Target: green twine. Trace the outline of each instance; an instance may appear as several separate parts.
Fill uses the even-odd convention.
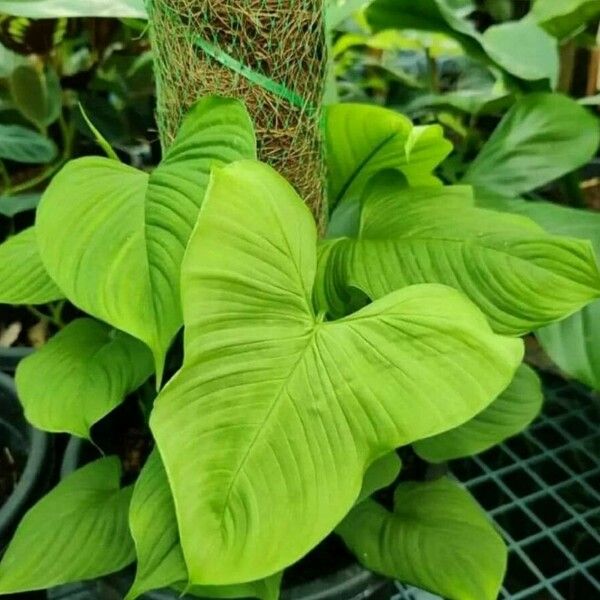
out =
[[[251,69],[225,52],[220,48],[204,39],[200,36],[195,36],[192,42],[213,59],[257,85],[278,96],[288,101],[299,108],[314,111],[316,107],[308,106],[306,101],[300,96],[286,86],[271,79],[266,76]]]

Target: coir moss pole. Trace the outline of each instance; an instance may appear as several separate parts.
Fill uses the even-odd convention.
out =
[[[211,94],[238,98],[244,101],[254,120],[258,139],[260,159],[270,164],[291,182],[309,205],[321,226],[325,209],[324,190],[324,161],[321,134],[321,108],[327,61],[323,0],[148,0],[154,41],[158,87],[158,119],[163,145],[168,146],[177,131],[182,116],[190,105],[201,96]]]

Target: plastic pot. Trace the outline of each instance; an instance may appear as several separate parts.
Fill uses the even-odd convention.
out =
[[[364,569],[356,563],[333,574],[283,590],[281,596],[281,600],[388,600],[396,589],[392,582],[376,575]],[[132,569],[96,581],[84,582],[62,586],[49,591],[47,596],[51,600],[122,600],[130,585],[133,575]],[[95,456],[89,444],[79,438],[71,438],[66,448],[61,469],[61,477],[64,477]],[[145,593],[142,598],[146,600],[197,600],[197,596],[181,596],[176,592],[168,589]]]
[[[30,426],[24,418],[12,378],[7,374],[0,372],[0,451],[4,452],[8,450],[13,457],[22,459],[23,464],[17,484],[9,497],[0,508],[0,553],[9,540],[18,521],[45,488],[50,476],[50,436]]]
[[[357,565],[353,565],[339,572],[293,588],[282,590],[281,600],[389,600],[396,589],[392,582],[378,577]],[[98,580],[65,585],[48,591],[48,600],[122,600],[130,586],[133,573],[130,570]],[[145,600],[200,600],[195,596],[180,596],[177,591],[159,590],[145,593],[141,598]]]
[[[21,360],[33,352],[33,348],[24,346],[17,346],[13,347],[0,347],[0,371],[11,374],[15,371],[18,364]]]

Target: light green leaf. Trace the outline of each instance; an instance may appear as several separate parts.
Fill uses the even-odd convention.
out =
[[[48,271],[71,301],[81,309],[145,342],[153,350],[159,382],[166,352],[173,337],[182,324],[179,285],[180,264],[206,190],[211,167],[244,157],[254,157],[255,143],[251,122],[243,105],[237,101],[208,97],[196,103],[186,118],[178,135],[163,161],[151,175],[109,159],[90,157],[72,161],[54,179],[44,195],[37,214],[36,229],[42,258]]]
[[[399,446],[461,424],[481,410],[508,385],[522,355],[522,342],[493,334],[482,314],[458,292],[444,286],[415,286],[389,295],[341,321],[325,322],[313,312],[311,297],[316,268],[316,226],[308,209],[287,182],[265,164],[243,161],[216,171],[182,265],[182,298],[185,326],[185,355],[183,367],[158,396],[150,422],[173,491],[183,551],[192,584],[219,585],[269,576],[299,559],[330,532],[358,498],[366,469],[377,458]]]
[[[548,34],[531,19],[526,18],[519,21],[513,21],[491,26],[483,33],[482,40],[485,51],[495,62],[507,71],[521,79],[533,81],[537,80],[548,79],[553,89],[556,85],[559,69],[559,60],[558,45],[555,39]]]
[[[14,0],[0,0],[0,12],[13,15],[40,19],[45,18],[68,17],[104,17],[115,18],[128,17],[146,19],[147,14],[143,0]]]
[[[135,581],[124,600],[133,600],[148,591],[165,587],[174,586],[193,594],[205,597],[225,598],[254,597],[264,600],[277,600],[281,581],[281,573],[260,581],[236,585],[219,587],[208,586],[187,588],[188,576],[180,544],[175,509],[168,482],[159,454],[155,449],[148,459],[135,486],[131,503],[129,521],[137,552],[137,569]]]
[[[34,228],[31,227],[9,238],[0,245],[0,303],[7,304],[25,304],[29,305],[42,304],[63,298],[65,296],[49,276],[41,260],[38,249]]]
[[[153,371],[152,355],[147,347],[135,338],[92,319],[82,318],[70,323],[38,351],[21,361],[16,372],[16,382],[19,396],[29,422],[40,429],[52,432],[66,432],[89,440],[91,427],[115,408],[133,391],[149,378]]]
[[[551,34],[560,39],[563,39],[577,33],[584,28],[584,26],[600,15],[600,0],[536,0],[532,8],[530,15]]]
[[[600,275],[590,243],[549,235],[532,221],[523,217],[474,208],[472,201],[460,197],[452,187],[433,190],[432,199],[426,199],[428,189],[406,188],[384,175],[373,181],[363,203],[360,231],[356,239],[342,239],[322,253],[319,291],[329,297],[319,303],[327,305],[334,316],[342,313],[348,288],[358,288],[373,299],[410,285],[421,283],[442,283],[460,289],[484,312],[497,332],[510,335],[520,335],[573,313],[600,295]]]
[[[398,476],[402,467],[402,463],[400,458],[396,451],[394,451],[384,455],[375,461],[370,465],[365,473],[361,491],[357,502],[360,502],[369,497],[374,493],[392,484]]]
[[[0,196],[0,215],[1,215],[11,218],[18,214],[36,208],[41,198],[41,193],[25,193],[12,196],[10,195],[6,195]]]
[[[578,380],[595,389],[600,390],[600,301],[596,301],[566,319],[538,330],[536,335],[545,351],[561,370]],[[527,216],[551,233],[589,240],[594,247],[597,260],[600,256],[600,214],[584,210],[580,210],[544,202],[530,202],[520,199],[506,199],[478,190],[477,197],[478,204]]]
[[[401,171],[411,185],[437,185],[439,181],[432,173],[452,149],[451,143],[444,139],[442,129],[438,126],[416,127],[405,117],[391,110],[375,106],[355,104],[340,104],[329,107],[327,112],[326,139],[327,146],[330,205],[334,209],[338,204],[358,200],[371,176],[384,169],[396,169]]]
[[[23,591],[40,590],[66,583],[96,578],[120,570],[132,562],[135,558],[134,547],[128,531],[127,517],[132,488],[120,488],[121,465],[115,456],[98,460],[78,470],[62,481],[27,513],[21,522],[0,564],[0,594],[10,594]]]
[[[520,194],[539,187],[586,164],[595,154],[600,141],[598,119],[572,99],[558,94],[530,94],[519,100],[506,115],[467,171],[464,181],[505,195]]]
[[[505,545],[485,514],[468,492],[451,480],[443,478],[432,482],[420,483],[403,483],[395,490],[394,511],[390,512],[372,500],[368,500],[356,506],[336,530],[364,566],[384,575],[438,594],[449,600],[497,600],[506,567],[507,555]]]
[[[129,522],[136,548],[137,566],[135,581],[124,600],[133,600],[148,591],[168,587],[176,583],[187,581],[188,576],[180,545],[175,509],[166,475],[158,452],[154,450],[151,454],[143,468],[134,488],[130,507]]]
[[[0,124],[0,159],[5,159],[28,164],[41,164],[50,162],[57,156],[57,148],[53,142],[39,133],[18,125],[4,125]]]
[[[509,387],[489,406],[472,419],[459,427],[415,443],[414,448],[418,455],[430,462],[437,463],[477,454],[524,430],[539,413],[543,401],[543,397],[540,380],[534,371],[526,365],[521,365]]]
[[[9,80],[10,92],[16,106],[22,115],[38,127],[43,129],[56,121],[60,115],[62,107],[61,86],[56,72],[52,69],[43,72],[31,64],[27,64],[18,67],[13,71]]]

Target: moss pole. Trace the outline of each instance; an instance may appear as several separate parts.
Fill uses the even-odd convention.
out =
[[[324,154],[321,131],[321,107],[326,75],[327,56],[324,20],[323,0],[149,0],[158,90],[157,112],[161,138],[164,148],[170,144],[188,107],[201,96],[212,94],[237,98],[244,101],[254,120],[257,133],[260,159],[272,165],[292,183],[310,207],[318,223],[322,226],[326,210],[324,176]]]

